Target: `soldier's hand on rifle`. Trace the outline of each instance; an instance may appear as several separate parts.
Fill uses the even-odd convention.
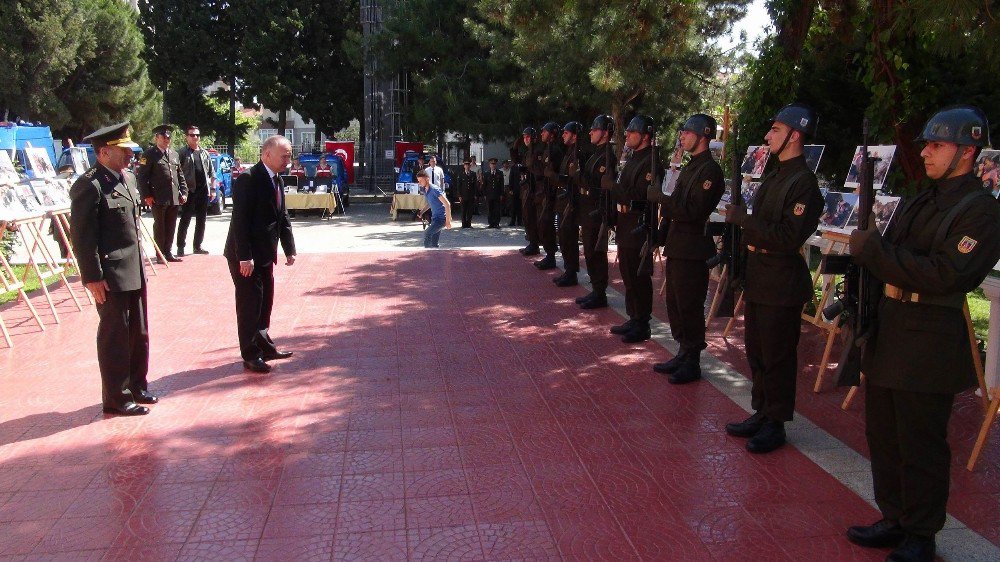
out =
[[[860,254],[870,238],[874,236],[880,236],[878,230],[874,228],[868,229],[857,229],[852,232],[849,239],[850,251],[851,255],[856,255]]]
[[[651,202],[659,202],[662,192],[658,185],[652,185],[652,184],[647,187],[647,200]]]
[[[600,187],[603,189],[612,189],[616,183],[610,174],[606,174],[601,178]]]
[[[733,224],[742,225],[748,216],[747,207],[728,204],[725,207],[725,221]]]
[[[578,170],[578,166],[576,162],[569,162],[567,169],[567,175],[570,177],[576,177]]]

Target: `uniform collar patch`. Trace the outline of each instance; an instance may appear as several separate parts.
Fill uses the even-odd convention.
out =
[[[712,184],[711,180],[705,180],[702,187],[703,187],[703,190],[708,190],[711,188]]]
[[[801,216],[804,214],[805,208],[805,204],[803,203],[796,203],[793,209],[793,214],[796,216]]]
[[[959,252],[963,254],[967,254],[971,252],[975,247],[978,243],[978,241],[968,236],[964,236],[959,242],[957,248]]]

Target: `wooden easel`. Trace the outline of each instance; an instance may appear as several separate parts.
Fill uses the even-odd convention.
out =
[[[82,311],[82,307],[65,275],[65,269],[54,257],[42,237],[41,231],[45,220],[45,215],[36,215],[19,221],[19,230],[28,252],[28,266],[21,281],[25,281],[30,271],[34,271],[39,280],[39,283],[56,323],[61,323],[59,316],[46,283],[48,279],[54,276],[59,276],[65,285],[78,309]],[[28,239],[29,234],[32,239],[30,246]],[[41,269],[42,264],[46,267],[45,271]]]
[[[17,291],[19,300],[23,300],[27,306],[32,316],[42,331],[45,331],[45,326],[39,315],[27,295],[24,289],[24,283],[18,279],[12,268],[4,255],[0,252],[0,282],[3,286],[5,292]],[[0,329],[9,347],[14,347],[14,343],[4,322],[0,315]],[[0,220],[0,235],[6,231],[7,222]]]
[[[987,441],[990,432],[996,420],[1000,406],[1000,391],[996,396],[988,403],[985,418],[980,430],[974,447],[967,465],[967,471],[973,471],[980,455]]]
[[[155,267],[155,263],[143,246],[142,244],[143,240],[151,245],[154,253],[158,259],[158,263],[162,264],[165,268],[169,268],[166,258],[156,243],[146,224],[143,220],[141,216],[136,219],[140,226],[138,234],[139,236],[140,248],[144,262],[149,268],[153,275],[158,275]]]
[[[837,336],[841,330],[839,324],[839,315],[828,322],[823,318],[822,313],[828,302],[836,293],[837,281],[837,276],[831,274],[823,276],[819,267],[813,277],[813,288],[822,278],[822,285],[821,294],[818,300],[814,298],[815,313],[810,315],[803,312],[802,319],[827,332],[826,341],[819,368],[814,384],[813,393],[819,393],[823,383],[832,350]],[[848,250],[849,235],[830,232],[823,232],[822,239],[829,242],[823,255],[841,255]]]
[[[53,227],[59,236],[65,246],[67,254],[65,261],[79,272],[79,265],[72,245],[70,239],[70,234],[69,209],[52,211],[49,214]],[[88,290],[84,290],[85,295],[92,306],[94,302],[91,294]]]

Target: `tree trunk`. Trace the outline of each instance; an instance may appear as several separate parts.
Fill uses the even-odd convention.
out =
[[[237,126],[235,109],[236,103],[236,93],[235,76],[230,75],[229,94],[229,120],[230,128],[228,136],[228,144],[227,148],[230,155],[235,156],[236,136],[236,130]]]
[[[800,57],[811,23],[817,4],[817,0],[799,0],[795,2],[789,2],[787,12],[778,20],[778,28],[777,41],[787,59],[791,61],[798,61]]]
[[[287,108],[283,108],[279,110],[278,115],[277,134],[281,136],[285,136],[286,131],[287,113]]]

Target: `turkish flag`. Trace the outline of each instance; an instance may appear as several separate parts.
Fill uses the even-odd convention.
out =
[[[407,151],[415,151],[418,155],[422,154],[424,147],[424,143],[416,142],[395,141],[395,165],[397,168],[401,166]]]
[[[354,162],[355,146],[353,141],[325,141],[324,152],[339,156],[343,161],[346,168],[347,177],[348,184],[354,184]]]

